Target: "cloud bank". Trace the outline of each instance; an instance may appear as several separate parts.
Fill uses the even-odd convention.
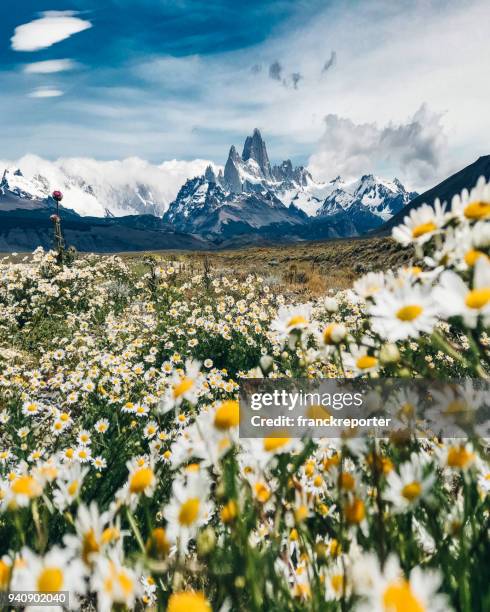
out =
[[[23,71],[27,74],[50,74],[62,72],[74,69],[76,67],[76,63],[70,59],[60,59],[56,60],[46,60],[27,64],[23,67]]]
[[[77,13],[73,11],[45,11],[41,17],[28,23],[17,26],[11,39],[12,50],[26,52],[35,51],[49,47],[69,37],[92,27],[91,22],[77,17]]]
[[[438,173],[444,162],[447,145],[447,138],[441,120],[443,115],[432,111],[424,103],[406,122],[398,124],[390,123],[382,127],[375,123],[355,123],[350,119],[334,114],[328,114],[325,118],[325,130],[314,154],[309,159],[309,169],[314,175],[326,179],[339,175],[347,179],[355,177],[362,173],[374,173],[382,167],[396,172],[399,168],[404,179],[416,184],[425,183]]]

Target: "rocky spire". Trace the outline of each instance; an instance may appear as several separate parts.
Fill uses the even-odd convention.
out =
[[[207,182],[217,184],[218,180],[214,171],[213,167],[209,164],[206,168],[204,176]]]
[[[265,143],[262,138],[260,131],[256,128],[253,132],[253,135],[246,138],[242,155],[244,161],[251,159],[255,160],[259,166],[265,178],[272,179],[270,162],[268,156]]]
[[[224,180],[226,185],[229,190],[235,193],[242,193],[242,185],[238,168],[242,161],[242,160],[234,145],[230,149],[224,172]]]

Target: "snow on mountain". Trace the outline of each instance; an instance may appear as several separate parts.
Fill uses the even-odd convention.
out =
[[[178,193],[180,187],[187,178],[202,174],[209,165],[217,172],[220,170],[208,161],[198,159],[191,161],[171,160],[156,166],[138,158],[130,158],[120,161],[99,161],[87,158],[69,158],[49,161],[33,155],[28,155],[15,162],[0,162],[0,175],[5,167],[2,191],[27,199],[44,199],[55,189],[60,189],[64,194],[63,206],[75,210],[78,214],[103,217],[109,215],[120,216],[134,214],[150,214],[161,216]]]
[[[386,221],[403,208],[410,201],[419,194],[407,191],[398,179],[390,181],[371,175],[365,175],[357,180],[345,182],[339,177],[330,182],[328,192],[324,202],[317,212],[317,216],[326,216],[336,214],[343,211],[351,211],[355,209],[361,209],[369,212],[379,217],[382,221]]]

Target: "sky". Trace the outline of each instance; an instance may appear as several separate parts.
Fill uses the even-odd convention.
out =
[[[0,27],[0,157],[14,160],[30,153],[49,159],[79,157],[109,160],[137,157],[156,163],[174,159],[208,159],[223,165],[231,143],[241,147],[245,136],[260,127],[273,162],[287,158],[308,166],[316,178],[327,181],[338,175],[350,178],[371,172],[390,178],[397,176],[411,188],[424,189],[490,151],[490,97],[488,25],[490,21],[489,0],[274,0],[21,0],[2,0]]]

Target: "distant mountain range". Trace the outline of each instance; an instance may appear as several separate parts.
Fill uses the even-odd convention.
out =
[[[267,237],[271,239],[285,238],[289,239],[322,238],[360,235],[379,226],[406,205],[417,194],[408,192],[396,178],[392,183],[367,174],[356,181],[345,182],[339,177],[328,183],[317,183],[305,167],[294,167],[289,159],[274,167],[270,163],[266,146],[258,129],[245,140],[242,155],[232,145],[223,172],[216,173],[210,165],[202,176],[187,180],[164,215],[164,220],[180,231],[200,235],[214,242],[222,242],[243,235]]]
[[[401,222],[408,210],[424,201],[432,202],[436,196],[446,200],[464,187],[471,187],[480,174],[490,175],[490,155],[483,158],[422,195],[406,190],[399,180],[388,181],[369,174],[353,181],[345,181],[338,177],[329,182],[317,182],[303,166],[294,167],[289,159],[278,165],[271,165],[265,143],[259,131],[255,131],[246,138],[241,155],[233,145],[223,167],[198,160],[185,167],[173,167],[172,180],[176,195],[171,201],[160,195],[172,191],[163,185],[168,168],[152,166],[150,182],[144,182],[135,171],[144,162],[132,160],[121,162],[91,162],[103,164],[130,164],[116,180],[113,166],[102,166],[107,172],[91,169],[88,174],[87,159],[80,164],[80,175],[76,174],[77,164],[43,161],[44,173],[32,171],[36,165],[30,157],[30,176],[20,168],[7,167],[0,182],[0,251],[31,250],[39,245],[49,248],[52,242],[50,215],[54,204],[49,195],[54,188],[65,189],[64,205],[76,208],[62,208],[63,226],[67,242],[82,250],[103,252],[170,248],[207,249],[273,242],[289,242],[358,236],[371,232],[386,233],[396,223]],[[201,168],[202,174],[186,180],[177,192],[174,179],[195,167]],[[95,177],[93,185],[86,180],[89,175]],[[50,163],[56,164],[56,172],[51,168]],[[146,179],[150,170],[145,166]]]

